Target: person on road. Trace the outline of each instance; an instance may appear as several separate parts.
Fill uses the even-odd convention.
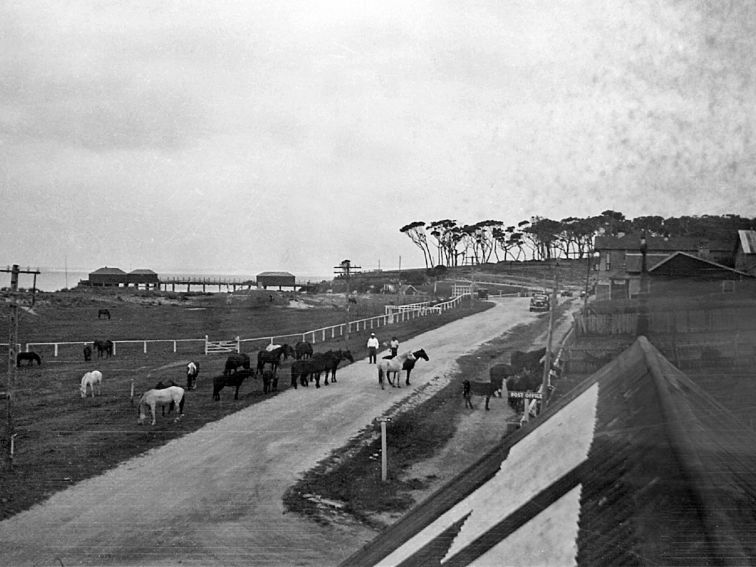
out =
[[[377,350],[380,345],[379,341],[376,336],[375,333],[371,333],[370,337],[367,342],[367,346],[369,355],[369,364],[375,364],[377,361]]]
[[[463,397],[465,401],[465,408],[474,409],[471,400],[472,395],[471,388],[471,383],[468,379],[463,382]]]
[[[389,345],[391,353],[391,357],[393,358],[397,356],[398,352],[399,345],[399,341],[397,337],[393,336],[391,340]]]

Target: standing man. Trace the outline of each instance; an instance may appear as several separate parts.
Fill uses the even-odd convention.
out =
[[[390,342],[391,357],[393,358],[397,356],[398,352],[399,345],[399,341],[397,337],[393,336]]]
[[[367,342],[367,346],[369,355],[369,364],[375,364],[377,361],[377,350],[379,346],[379,342],[375,334],[376,333],[371,333],[370,337]]]

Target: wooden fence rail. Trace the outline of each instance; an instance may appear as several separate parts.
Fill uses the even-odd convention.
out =
[[[121,349],[130,345],[141,345],[141,349],[144,354],[148,354],[148,345],[161,345],[169,347],[176,354],[180,346],[201,343],[205,354],[211,354],[215,352],[229,352],[236,344],[235,351],[240,353],[242,343],[253,343],[263,345],[280,343],[292,338],[292,343],[300,340],[314,343],[323,342],[343,336],[345,332],[356,333],[407,321],[431,314],[440,313],[459,306],[466,296],[458,296],[448,301],[432,306],[420,304],[412,309],[406,309],[389,314],[358,320],[299,333],[242,339],[236,336],[233,340],[210,341],[208,337],[193,339],[157,339],[113,340],[113,355],[117,353],[120,344]],[[53,357],[58,357],[61,349],[70,350],[78,346],[77,356],[81,356],[81,349],[87,345],[92,345],[92,341],[57,341],[55,342],[33,342],[25,343],[23,350],[27,352],[41,347],[46,350],[51,347]],[[19,344],[16,351],[21,352],[23,346]],[[9,343],[0,343],[7,349]]]

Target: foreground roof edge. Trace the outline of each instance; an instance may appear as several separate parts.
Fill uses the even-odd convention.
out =
[[[376,537],[343,561],[340,567],[374,565],[393,551],[417,535],[429,524],[444,514],[461,500],[475,491],[497,474],[503,461],[508,457],[511,448],[538,427],[556,415],[564,406],[568,405],[597,382],[601,373],[600,369],[567,392],[554,404],[548,407],[542,416],[531,425],[527,424],[506,436],[501,444],[459,473]],[[454,484],[454,490],[449,489]]]
[[[673,398],[677,392],[693,390],[697,395],[706,398],[708,403],[718,408],[723,416],[728,416],[733,420],[731,413],[668,361],[650,342],[645,336],[639,336],[636,342],[643,351],[646,364],[651,374],[665,419],[665,427],[672,441],[671,446],[679,464],[689,477],[691,491],[700,504],[698,510],[711,545],[719,558],[738,559],[734,564],[749,564],[749,557],[738,540],[730,535],[737,532],[729,516],[723,513],[718,490],[722,480],[719,471],[713,471],[705,464],[700,445],[695,435],[691,435],[689,430],[693,424],[700,422],[700,418],[694,414],[690,405],[676,402]]]

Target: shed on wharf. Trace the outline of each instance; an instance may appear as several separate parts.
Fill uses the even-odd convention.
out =
[[[257,287],[265,289],[269,287],[276,287],[280,290],[285,287],[295,289],[296,287],[295,276],[291,273],[280,271],[267,271],[258,274],[256,277]]]
[[[106,287],[118,287],[127,285],[127,273],[118,268],[110,267],[105,266],[94,271],[89,274],[88,280],[83,280],[80,284],[91,286]]]
[[[127,273],[127,285],[136,287],[138,289],[141,285],[146,289],[154,288],[155,289],[159,288],[160,281],[157,273],[149,269],[137,269]]]

